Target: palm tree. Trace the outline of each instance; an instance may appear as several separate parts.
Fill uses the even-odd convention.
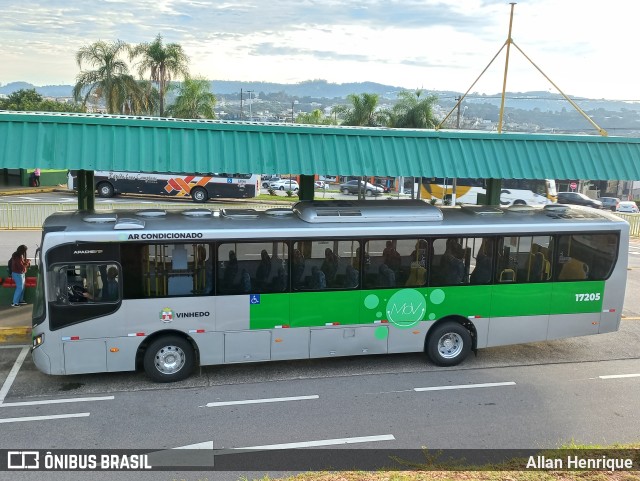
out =
[[[80,48],[76,55],[77,64],[82,69],[83,63],[91,66],[95,70],[83,70],[76,76],[76,84],[73,90],[73,96],[76,101],[81,101],[84,108],[89,97],[94,96],[105,101],[106,108],[108,113],[120,112],[124,102],[130,95],[138,89],[135,79],[130,74],[126,62],[119,57],[128,51],[130,46],[119,40],[112,43],[100,41]]]
[[[397,128],[415,128],[422,129],[433,128],[438,124],[433,113],[433,106],[438,98],[433,95],[421,98],[422,90],[419,89],[414,92],[402,91],[398,93],[398,101],[391,110],[386,112],[387,118],[387,126]]]
[[[172,116],[178,118],[186,118],[195,119],[199,118],[214,119],[215,115],[214,109],[216,102],[216,96],[209,91],[209,81],[201,77],[197,77],[192,79],[188,78],[178,87],[178,95],[173,105],[169,106],[167,112]]]
[[[296,118],[296,123],[301,124],[324,125],[330,125],[334,123],[332,119],[324,116],[324,115],[320,109],[314,109],[312,112],[299,114]]]
[[[351,102],[351,106],[335,106],[332,112],[343,116],[343,120],[342,125],[353,126],[376,126],[381,124],[381,116],[376,110],[378,106],[379,98],[378,94],[372,94],[364,93],[360,95],[354,94],[347,95],[347,99]]]
[[[188,57],[184,52],[182,46],[176,43],[171,43],[163,46],[162,37],[159,33],[153,42],[140,44],[133,48],[131,52],[131,59],[140,55],[141,59],[137,64],[137,66],[140,77],[144,77],[145,72],[149,71],[150,75],[150,80],[158,85],[159,95],[159,112],[160,116],[164,116],[164,100],[167,88],[173,78],[180,76],[186,79],[189,77],[188,65]]]

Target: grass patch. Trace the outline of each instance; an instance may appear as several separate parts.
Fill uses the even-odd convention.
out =
[[[548,459],[566,459],[570,456],[575,456],[579,459],[600,459],[605,451],[608,459],[633,459],[633,469],[609,471],[602,469],[592,470],[526,469],[527,458],[516,458],[500,463],[475,466],[471,469],[461,464],[456,465],[456,461],[441,460],[437,452],[425,452],[425,464],[407,464],[407,471],[338,471],[310,472],[284,478],[273,478],[266,476],[252,481],[447,481],[451,480],[478,481],[640,481],[640,442],[628,444],[615,444],[607,446],[597,445],[583,445],[572,442],[561,446],[556,450],[539,450],[535,456],[544,456]],[[251,481],[247,478],[240,478],[241,481]]]

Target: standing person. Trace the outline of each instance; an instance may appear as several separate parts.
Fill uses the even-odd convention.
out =
[[[39,187],[40,185],[40,180],[41,170],[38,168],[37,167],[34,171],[34,179],[35,187]]]
[[[30,265],[30,261],[27,257],[27,245],[20,245],[12,255],[11,260],[11,274],[16,286],[11,306],[16,307],[27,304],[24,300],[24,292],[26,271]]]

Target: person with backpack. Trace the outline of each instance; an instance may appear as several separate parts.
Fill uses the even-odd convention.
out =
[[[20,245],[13,254],[9,262],[9,269],[16,286],[11,307],[17,307],[28,304],[24,300],[26,271],[30,265],[30,261],[27,257],[27,245]]]

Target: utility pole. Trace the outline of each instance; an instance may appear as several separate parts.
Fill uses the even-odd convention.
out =
[[[255,92],[252,90],[248,90],[246,91],[249,95],[249,105],[250,113],[249,120],[252,121],[252,94]]]
[[[240,94],[240,120],[243,120],[243,91],[241,87]]]
[[[457,112],[456,129],[460,129],[460,117],[461,101],[461,97],[459,96],[455,98],[455,99],[457,103]]]
[[[292,124],[295,123],[294,116],[294,105],[295,101],[293,99],[292,101],[291,116],[291,120]]]

